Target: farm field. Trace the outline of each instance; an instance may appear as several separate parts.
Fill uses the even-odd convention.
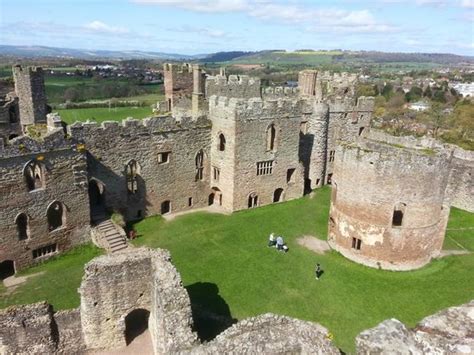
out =
[[[71,109],[53,110],[59,113],[63,121],[69,124],[79,121],[84,122],[88,120],[100,123],[104,121],[121,121],[129,116],[138,119],[153,116],[152,111],[150,107],[147,106],[143,107],[119,107],[108,109],[110,108],[91,108]]]

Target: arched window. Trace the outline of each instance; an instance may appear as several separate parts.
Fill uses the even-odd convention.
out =
[[[33,160],[27,163],[25,167],[23,172],[25,179],[26,184],[29,191],[35,190],[40,188],[44,188],[44,166],[39,161]]]
[[[126,168],[126,175],[127,189],[129,193],[134,194],[138,191],[138,177],[140,174],[140,167],[138,163],[134,160],[132,159],[127,163]]]
[[[29,235],[28,218],[28,216],[24,213],[22,213],[17,216],[15,221],[17,228],[18,239],[20,240],[24,240],[28,239]]]
[[[248,208],[253,208],[258,206],[258,195],[257,195],[254,193],[253,193],[249,195],[248,200]]]
[[[200,181],[203,180],[204,162],[204,154],[203,150],[200,150],[196,155],[195,160],[196,174],[195,179],[196,181]]]
[[[48,230],[51,231],[55,230],[61,227],[65,224],[65,217],[64,208],[62,203],[57,201],[54,201],[54,202],[50,204],[47,210],[47,212]]]
[[[281,188],[279,188],[275,190],[273,196],[273,202],[279,202],[283,201],[283,196],[284,190]]]
[[[267,150],[272,151],[276,149],[276,129],[274,124],[272,124],[267,128],[266,135],[266,142]]]
[[[219,133],[218,142],[219,140],[218,145],[219,152],[220,151],[224,151],[225,149],[226,141],[225,136],[221,133],[220,135]]]

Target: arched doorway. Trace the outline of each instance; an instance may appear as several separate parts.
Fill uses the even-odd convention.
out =
[[[273,196],[273,202],[279,202],[283,201],[283,194],[284,190],[281,188],[279,188],[275,190]]]
[[[137,337],[143,333],[148,329],[148,324],[150,312],[144,309],[135,309],[128,314],[125,318],[125,336],[126,344],[128,345]]]
[[[212,193],[210,194],[208,198],[208,202],[209,206],[214,205],[222,206],[222,193],[219,188],[215,187],[212,188]]]
[[[88,192],[89,196],[91,219],[92,221],[96,221],[105,216],[105,205],[104,186],[103,184],[92,178],[89,183]]]
[[[1,281],[15,274],[15,270],[14,261],[12,260],[6,260],[0,263],[0,281]]]

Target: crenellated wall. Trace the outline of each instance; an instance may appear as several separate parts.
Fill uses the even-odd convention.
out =
[[[257,98],[261,97],[261,85],[260,78],[252,77],[245,75],[230,75],[228,78],[224,75],[220,75],[216,76],[211,76],[207,77],[205,84],[206,97],[217,96],[221,96],[229,98],[239,98],[244,99]]]

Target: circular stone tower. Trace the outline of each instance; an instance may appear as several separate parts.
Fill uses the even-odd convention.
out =
[[[421,267],[438,255],[442,247],[450,207],[443,204],[445,191],[449,175],[450,153],[440,150],[402,146],[403,139],[396,138],[398,143],[388,144],[362,139],[356,143],[348,144],[339,147],[335,155],[333,186],[330,213],[328,241],[331,247],[353,261],[372,267],[393,270],[408,270]]]

